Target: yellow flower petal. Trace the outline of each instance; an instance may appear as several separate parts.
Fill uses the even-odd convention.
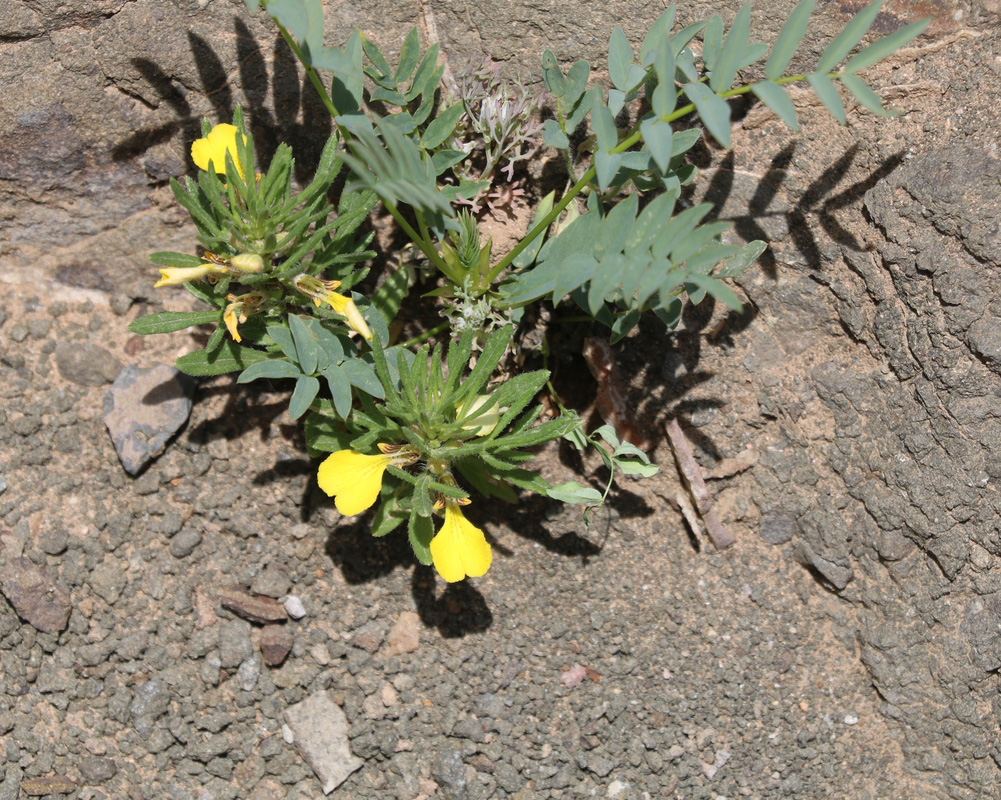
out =
[[[350,450],[341,450],[333,453],[322,462],[318,471],[318,485],[326,494],[335,498],[335,506],[342,515],[353,516],[366,510],[374,504],[380,492],[384,473],[392,458],[383,454],[375,455],[367,455]]]
[[[364,339],[368,341],[372,341],[373,337],[372,333],[366,321],[352,299],[348,299],[343,311],[346,317],[349,327],[360,335]]]
[[[492,399],[489,395],[477,395],[463,404],[456,406],[456,410],[459,417],[469,417],[470,421],[462,425],[463,430],[473,431],[476,436],[485,436],[490,434],[496,427],[500,419],[500,412],[495,403],[492,407],[486,408]]]
[[[243,304],[232,303],[225,308],[223,320],[234,341],[240,343],[242,339],[238,331],[238,312]]]
[[[451,583],[460,581],[467,577],[480,577],[488,571],[492,561],[491,549],[482,531],[464,518],[457,502],[448,499],[445,506],[445,516],[443,526],[431,541],[430,548],[435,568],[445,581]]]
[[[154,284],[154,288],[179,285],[191,280],[198,279],[213,274],[223,274],[223,270],[215,264],[206,263],[196,267],[170,267],[160,268],[161,279]]]
[[[332,291],[328,291],[323,298],[331,307],[336,313],[343,313],[347,305],[352,302],[350,298]]]
[[[239,173],[243,177],[244,173],[237,154],[237,128],[231,124],[223,123],[213,127],[207,137],[198,139],[192,144],[191,153],[194,163],[202,170],[208,170],[210,162],[214,171],[224,175],[226,170],[226,151],[230,152]]]

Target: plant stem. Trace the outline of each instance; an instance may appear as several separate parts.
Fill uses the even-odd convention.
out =
[[[336,122],[338,113],[329,94],[326,90],[319,76],[314,68],[306,63],[304,53],[284,26],[273,17],[272,18],[281,35],[299,61],[303,65],[307,75],[338,128],[342,131],[343,139],[343,127]]]

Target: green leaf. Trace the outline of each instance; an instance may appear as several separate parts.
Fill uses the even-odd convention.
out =
[[[766,242],[755,240],[744,245],[739,252],[724,261],[715,273],[717,277],[738,277],[752,263],[757,260],[767,247]]]
[[[278,325],[267,326],[267,334],[276,342],[283,353],[288,359],[298,362],[298,355],[296,351],[293,337],[290,330],[284,326]]]
[[[876,0],[858,13],[824,51],[817,65],[816,72],[827,73],[833,70],[842,60],[859,42],[864,36],[874,21],[882,5],[882,0]]]
[[[434,527],[430,516],[422,516],[416,513],[416,509],[410,513],[408,528],[408,536],[415,555],[420,563],[426,566],[431,565],[433,561],[430,549],[430,543],[434,535]]]
[[[396,84],[400,84],[412,75],[420,57],[420,46],[419,35],[417,27],[412,27],[405,38],[400,53],[400,61],[396,72],[393,77]]]
[[[267,13],[281,25],[286,28],[293,37],[299,42],[305,41],[309,24],[309,20],[306,8],[302,0],[268,0],[266,7]]]
[[[738,12],[733,22],[713,67],[709,80],[710,88],[715,92],[720,92],[729,89],[734,80],[741,61],[748,44],[750,13],[750,3],[745,3]]]
[[[727,102],[711,91],[708,87],[701,83],[684,84],[683,89],[688,98],[693,102],[700,117],[709,133],[724,148],[729,149],[731,140],[730,119],[730,108]]]
[[[640,54],[640,63],[645,67],[649,67],[654,59],[654,53],[663,46],[669,46],[669,31],[673,25],[676,11],[676,6],[672,4],[659,17],[650,28],[641,45]]]
[[[219,323],[222,319],[221,313],[217,310],[210,311],[188,312],[173,312],[167,311],[149,315],[136,319],[128,326],[128,330],[133,333],[144,335],[170,333],[196,325],[208,323]]]
[[[806,31],[815,0],[802,0],[790,15],[774,43],[765,68],[765,74],[768,79],[773,81],[782,76],[784,71],[790,62]]]
[[[694,38],[700,32],[707,27],[708,20],[703,20],[691,24],[678,33],[671,37],[671,44],[672,54],[676,60],[680,54]]]
[[[849,60],[843,70],[847,73],[854,73],[879,61],[888,56],[921,34],[930,22],[930,19],[922,19],[907,26],[877,41],[865,48]]]
[[[592,110],[592,126],[596,134],[598,147],[606,153],[618,145],[618,131],[611,111],[601,100],[600,95],[595,94]]]
[[[884,108],[879,97],[861,78],[853,74],[843,74],[839,76],[843,84],[859,103],[871,112],[880,116],[895,116],[897,112]]]
[[[378,47],[374,42],[363,36],[362,41],[363,51],[382,77],[386,78],[390,77],[391,69]]]
[[[651,98],[651,103],[655,114],[659,117],[666,117],[675,109],[677,94],[674,84],[675,74],[675,64],[669,41],[666,37],[662,44],[656,51],[654,57],[654,67],[657,78],[658,84]]]
[[[442,174],[447,170],[464,160],[468,156],[465,152],[458,150],[445,149],[437,151],[432,157],[432,165],[436,176]]]
[[[846,124],[846,114],[838,91],[834,83],[827,75],[820,73],[811,73],[807,75],[807,80],[823,104],[842,126]]]
[[[626,37],[620,27],[614,27],[610,37],[608,62],[609,76],[614,87],[624,92],[631,88],[628,84],[628,69],[633,60],[633,53]]]
[[[655,465],[640,460],[624,459],[615,459],[615,466],[622,472],[627,475],[638,475],[642,477],[651,477],[659,471],[659,467]]]
[[[312,333],[301,318],[291,313],[288,318],[290,328],[295,345],[299,363],[304,374],[312,374],[316,372],[319,358],[319,349]]]
[[[564,483],[548,488],[547,495],[551,498],[563,502],[573,504],[600,503],[602,499],[602,494],[594,488],[582,485],[574,481]]]
[[[439,114],[428,126],[421,138],[421,143],[424,148],[431,150],[443,143],[453,132],[465,109],[464,103],[459,102],[450,106]]]
[[[720,16],[717,14],[711,17],[706,23],[703,39],[703,47],[702,58],[707,70],[712,71],[715,67],[715,63],[722,46],[723,28],[723,24]]]
[[[789,128],[795,132],[800,131],[793,102],[783,87],[772,81],[762,81],[751,85],[751,90],[764,104],[768,108],[783,120]]]
[[[302,374],[302,370],[290,362],[283,359],[270,359],[252,365],[243,370],[237,379],[237,383],[244,384],[259,379],[286,379],[299,378]]]
[[[742,310],[742,305],[736,294],[727,286],[719,280],[711,276],[698,273],[687,273],[686,282],[700,288],[722,302],[730,308],[736,311]]]
[[[352,404],[352,395],[349,380],[343,370],[337,364],[330,364],[322,371],[327,382],[332,398],[335,411],[341,418],[346,419],[351,412]]]
[[[168,251],[160,251],[148,255],[149,260],[157,264],[174,267],[198,267],[205,263],[205,260],[199,257],[188,254]]]
[[[623,154],[614,154],[601,150],[594,155],[594,161],[599,188],[603,191],[607,190],[622,164]]]
[[[350,384],[372,396],[381,399],[385,397],[385,392],[372,367],[359,359],[347,359],[340,366]]]
[[[398,490],[387,491],[390,489],[389,482],[383,482],[382,500],[374,513],[370,528],[373,537],[382,537],[399,527],[407,518],[408,514],[400,509]]]
[[[181,356],[175,363],[175,367],[180,371],[195,377],[218,375],[242,370],[254,364],[262,361],[269,360],[269,355],[262,351],[243,347],[230,340],[226,340],[219,349],[211,353],[204,351],[198,351]]]
[[[542,135],[545,144],[556,149],[567,149],[570,143],[568,137],[560,130],[559,123],[555,120],[549,119],[544,122]]]
[[[401,304],[409,289],[409,274],[406,268],[401,267],[388,275],[385,281],[370,297],[371,305],[381,314],[388,324],[393,322],[399,310]]]
[[[298,379],[289,404],[289,416],[291,420],[296,420],[306,412],[317,395],[320,387],[319,381],[314,376],[302,376]]]
[[[566,88],[565,93],[561,99],[567,108],[571,108],[577,103],[584,91],[590,71],[590,66],[588,62],[584,60],[579,60],[569,70],[566,77]]]
[[[649,119],[643,121],[640,126],[641,133],[644,141],[653,158],[662,172],[668,172],[672,155],[672,140],[673,136],[670,124],[662,119]]]
[[[625,92],[611,87],[608,91],[608,107],[613,117],[617,116],[623,107],[627,96]]]
[[[511,265],[517,269],[523,270],[530,266],[536,259],[546,237],[546,232],[542,231],[514,260]],[[550,212],[554,206],[555,192],[551,191],[537,204],[535,214],[528,230],[533,230]]]
[[[547,49],[542,53],[542,63],[544,83],[547,92],[557,99],[563,97],[566,92],[567,86],[567,80],[563,74],[555,55],[551,50]]]

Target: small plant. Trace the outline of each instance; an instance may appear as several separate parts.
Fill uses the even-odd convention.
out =
[[[437,44],[422,53],[416,28],[405,38],[397,65],[390,65],[375,43],[356,31],[343,49],[324,46],[321,0],[247,0],[251,13],[265,9],[300,62],[336,125],[311,184],[293,192],[291,149],[281,144],[263,175],[256,171],[253,142],[241,115],[203,131],[191,149],[199,177],[171,185],[197,226],[201,255],[154,253],[163,275],[157,286],[182,285],[211,310],[154,314],[131,323],[136,333],[167,333],[195,325],[216,324],[203,350],[179,358],[178,369],[196,376],[237,372],[240,383],[262,378],[294,380],[289,417],[304,418],[307,446],[321,461],[317,481],[344,516],[375,509],[371,532],[382,537],[405,524],[416,556],[450,582],[483,575],[492,563],[486,536],[462,515],[472,490],[489,499],[516,502],[518,488],[593,508],[604,501],[616,473],[649,476],[658,468],[607,424],[588,436],[575,414],[564,410],[547,420],[534,400],[549,382],[547,370],[514,372],[505,358],[527,305],[570,302],[620,340],[649,311],[674,328],[686,301],[697,304],[708,294],[736,310],[741,303],[725,281],[750,266],[764,250],[764,243],[723,244],[726,222],[705,222],[710,204],[686,207],[680,196],[697,172],[685,156],[705,131],[724,147],[730,147],[730,97],[750,93],[798,131],[788,84],[805,82],[840,123],[846,122],[838,84],[874,114],[891,114],[857,73],[918,37],[928,21],[916,22],[862,49],[837,70],[873,25],[881,0],[861,11],[825,50],[812,72],[785,73],[807,28],[814,0],[800,2],[771,47],[750,40],[750,6],[741,7],[728,31],[718,14],[673,33],[675,6],[660,15],[636,52],[618,27],[611,34],[608,63],[611,87],[589,86],[590,64],[579,60],[565,72],[550,49],[541,56],[545,96],[502,81],[491,62],[469,68],[458,80],[457,97],[441,91]],[[422,255],[438,284],[423,296],[438,307],[446,322],[404,343],[393,340],[403,299],[413,287],[411,269],[389,263],[368,297],[352,291],[366,275],[371,237],[360,226],[380,202]],[[498,259],[480,233],[477,212],[524,195],[517,172],[527,160],[556,153],[569,174],[566,189],[540,199],[530,228],[513,249]],[[571,481],[553,487],[527,467],[532,447],[563,437],[582,449],[595,446],[611,475],[604,492]],[[332,205],[333,181],[346,166],[350,176]],[[544,102],[553,113],[544,123],[535,115]],[[734,85],[740,73],[754,74],[755,81]]]

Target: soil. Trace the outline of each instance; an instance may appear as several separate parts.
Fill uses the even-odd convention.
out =
[[[160,457],[135,479],[123,471],[102,419],[104,398],[119,366],[169,363],[195,345],[187,334],[134,338],[125,326],[151,309],[188,307],[182,291],[155,291],[147,250],[190,250],[195,237],[164,186],[165,176],[181,173],[194,119],[224,115],[233,98],[261,101],[258,130],[306,141],[317,125],[262,21],[233,22],[240,6],[106,1],[74,16],[47,3],[0,12],[3,81],[35,96],[0,114],[0,264],[0,583],[0,800],[49,795],[94,800],[322,798],[322,782],[281,731],[286,710],[323,692],[346,713],[351,752],[363,762],[330,796],[348,798],[999,798],[998,673],[1001,663],[1000,337],[1001,183],[998,8],[897,2],[880,20],[886,28],[931,12],[930,33],[868,76],[901,115],[884,120],[852,107],[842,129],[805,92],[796,97],[803,133],[795,136],[757,106],[744,110],[729,154],[705,148],[692,201],[712,200],[742,239],[766,238],[771,250],[738,281],[746,311],[691,306],[675,332],[648,320],[614,351],[637,421],[652,443],[658,476],[622,482],[586,529],[578,509],[533,497],[509,508],[476,501],[468,515],[488,532],[496,558],[486,577],[448,587],[415,561],[403,536],[372,539],[364,521],[343,520],[315,484],[315,464],[286,412],[287,386],[236,386],[229,377],[200,382],[189,421]],[[436,28],[452,65],[480,47],[527,73],[546,44],[569,60],[599,54],[613,24],[625,24],[634,42],[660,6],[620,3],[556,17],[524,2],[478,17],[462,2],[436,2]],[[708,482],[721,518],[738,541],[721,553],[692,535],[674,502],[682,487],[663,428],[677,417],[706,473],[752,448],[752,467]],[[586,409],[594,392],[580,353],[586,331],[564,325],[556,311],[554,381]],[[411,7],[330,3],[328,15],[393,38],[419,19]],[[299,597],[306,615],[273,625],[250,621],[233,585],[276,599]],[[538,468],[553,480],[602,481],[601,467],[554,446],[539,455]],[[822,4],[808,51],[815,53],[855,8]],[[15,609],[13,569],[50,582]],[[773,3],[755,19],[767,41],[790,9]],[[179,41],[136,57],[152,24]]]

